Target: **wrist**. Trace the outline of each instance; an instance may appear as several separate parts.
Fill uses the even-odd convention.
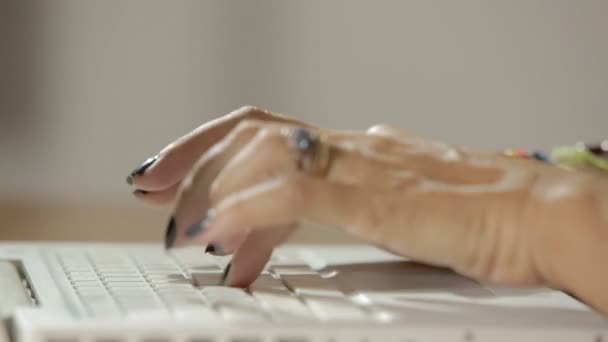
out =
[[[577,173],[569,177],[565,177],[541,190],[540,197],[542,207],[539,224],[542,228],[538,248],[539,269],[543,279],[551,286],[572,293],[585,302],[604,312],[608,312],[608,273],[602,270],[604,262],[608,259],[608,183],[605,178]]]

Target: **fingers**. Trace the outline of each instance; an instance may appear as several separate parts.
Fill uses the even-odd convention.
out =
[[[255,136],[261,128],[260,122],[248,120],[242,122],[223,140],[205,154],[193,169],[193,173],[187,178],[178,199],[174,212],[176,235],[175,246],[178,246],[193,238],[193,232],[188,233],[186,229],[197,229],[192,226],[204,229],[198,222],[205,221],[204,219],[209,207],[210,200],[209,191],[210,186],[225,165],[248,144]]]
[[[226,275],[224,282],[226,286],[246,287],[255,281],[271,257],[274,247],[285,241],[291,233],[295,230],[296,226],[289,226],[270,229],[253,232],[238,249],[233,257],[229,271]]]
[[[341,228],[372,243],[383,243],[382,234],[373,231],[381,222],[382,218],[377,215],[368,216],[376,207],[381,208],[381,198],[373,191],[353,186],[334,183],[300,174],[296,174],[288,178],[274,179],[230,195],[215,206],[213,218],[207,223],[207,228],[197,239],[201,241],[221,241],[226,236],[233,234],[246,226],[251,228],[253,232],[271,227],[292,225],[304,220]]]
[[[262,270],[281,236],[271,227],[291,227],[302,221],[310,221],[327,226],[334,226],[366,241],[425,262],[451,267],[464,273],[482,277],[493,269],[492,253],[496,253],[497,238],[506,239],[501,233],[509,217],[516,217],[520,209],[509,210],[504,204],[504,193],[498,194],[494,185],[504,183],[506,170],[475,161],[466,152],[441,143],[430,142],[398,131],[378,128],[366,133],[339,132],[322,141],[331,147],[330,169],[320,177],[314,177],[298,169],[298,158],[285,131],[294,128],[289,125],[246,121],[230,131],[235,124],[225,124],[219,119],[215,128],[200,128],[207,133],[197,131],[163,151],[157,159],[148,160],[135,172],[134,183],[143,187],[148,178],[151,191],[135,194],[140,198],[156,203],[163,203],[174,196],[181,182],[176,208],[167,233],[167,247],[189,243],[205,243],[214,246],[216,254],[235,254],[232,266],[226,276],[226,285],[245,286],[252,282]],[[174,162],[165,162],[173,155]],[[173,164],[178,165],[177,170],[171,170]],[[491,257],[480,258],[481,253]],[[184,178],[190,168],[192,173]],[[517,204],[525,201],[511,200]]]
[[[275,114],[250,106],[246,106],[227,115],[209,122],[180,138],[166,147],[155,157],[149,159],[131,173],[126,181],[141,190],[150,191],[158,191],[167,189],[182,180],[202,154],[227,134],[241,121],[247,119],[253,119],[265,121],[294,123],[304,127],[309,125],[279,114]]]
[[[427,179],[423,182],[414,177],[405,182],[401,178],[403,171],[416,170],[428,176],[431,166],[439,165],[441,170],[446,171],[446,165],[440,165],[441,161],[425,154],[402,155],[396,142],[390,138],[351,134],[340,140],[330,136],[325,143],[331,144],[331,166],[324,178],[313,177],[297,169],[297,156],[290,147],[289,125],[270,125],[258,122],[245,122],[214,147],[206,152],[185,180],[168,231],[167,246],[172,247],[177,235],[177,245],[189,243],[206,243],[218,247],[222,254],[235,253],[235,262],[225,278],[229,285],[245,286],[254,280],[266,262],[275,244],[268,240],[255,240],[273,227],[291,226],[303,221],[312,221],[323,225],[339,227],[345,231],[368,242],[426,262],[454,267],[456,259],[460,264],[471,264],[475,241],[480,234],[471,234],[470,226],[480,227],[486,223],[469,220],[475,213],[485,209],[491,201],[477,201],[472,205],[471,198],[480,198],[479,188],[463,188]],[[449,172],[456,173],[467,165],[451,164]],[[470,195],[470,190],[477,191],[474,197]],[[497,179],[494,174],[490,181]]]
[[[147,191],[139,189],[135,190],[133,193],[135,197],[150,205],[165,205],[173,202],[175,198],[179,188],[179,184],[176,184],[165,190],[157,191]]]
[[[216,202],[233,192],[249,187],[275,177],[290,174],[297,171],[295,160],[285,142],[285,137],[280,135],[258,134],[253,140],[226,164],[219,174],[218,173],[211,184],[202,184],[203,187],[210,187],[210,197]]]
[[[197,237],[205,228],[197,224],[209,209],[210,202],[217,203],[230,194],[270,180],[292,175],[297,172],[297,157],[290,144],[289,130],[294,127],[283,125],[270,125],[257,122],[249,122],[240,126],[215,148],[202,158],[195,168],[194,173],[183,188],[175,209],[176,228],[177,234],[175,247]],[[386,169],[385,162],[366,157],[355,151],[331,144],[332,163],[327,173],[327,179],[349,184],[356,184],[378,176],[380,171]],[[403,175],[400,180],[405,182],[407,177]],[[326,143],[330,144],[331,136]],[[195,228],[191,229],[193,223]]]
[[[231,234],[223,238],[221,241],[208,243],[205,251],[213,255],[218,255],[222,256],[229,255],[233,254],[245,241],[249,237],[250,233],[250,229],[245,228],[238,231],[235,231]],[[193,244],[200,245],[200,243],[194,239],[188,242],[188,244]]]

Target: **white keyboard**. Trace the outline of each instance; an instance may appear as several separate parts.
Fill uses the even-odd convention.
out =
[[[347,289],[310,268],[305,261],[275,255],[263,273],[249,289],[227,288],[219,284],[229,258],[203,254],[201,249],[191,249],[168,254],[162,252],[113,250],[93,250],[62,251],[55,254],[72,287],[90,317],[108,317],[118,316],[135,320],[158,316],[183,320],[226,320],[232,322],[277,322],[293,320],[301,321],[366,320],[373,316],[372,312],[352,298]]]
[[[78,244],[8,244],[0,248],[0,256],[5,260],[3,289],[14,294],[2,309],[10,313],[6,330],[14,333],[13,341],[66,342],[86,341],[93,342],[244,342],[381,341],[394,342],[440,340],[476,341],[497,340],[537,341],[543,335],[547,341],[598,340],[607,339],[605,318],[563,293],[545,288],[514,289],[476,282],[446,269],[420,265],[370,246],[352,245],[286,245],[278,248],[262,274],[248,290],[218,286],[231,257],[214,257],[195,247],[176,250],[168,254],[157,244]]]
[[[585,316],[579,316],[586,308],[563,293],[546,289],[512,289],[480,284],[447,270],[437,269],[396,260],[378,263],[356,263],[357,255],[347,257],[338,252],[339,259],[349,263],[334,264],[328,254],[323,257],[328,266],[319,271],[319,257],[313,254],[281,253],[275,254],[259,278],[247,289],[230,288],[219,285],[230,258],[205,255],[200,248],[177,250],[168,254],[160,249],[64,249],[54,254],[62,269],[62,277],[66,278],[84,310],[83,314],[92,318],[105,317],[135,320],[166,318],[179,321],[256,323],[291,322],[363,322],[368,323],[441,321],[461,324],[472,321],[498,322],[518,320],[528,325],[536,315],[530,307],[546,309],[557,322],[570,322]],[[550,308],[557,306],[569,309],[557,313]],[[359,258],[370,258],[370,253]]]

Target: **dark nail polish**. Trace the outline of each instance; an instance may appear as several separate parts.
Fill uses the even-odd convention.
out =
[[[145,195],[149,193],[148,191],[139,189],[135,189],[137,190],[133,191],[133,194],[137,195],[138,194]]]
[[[176,235],[175,224],[175,220],[173,216],[172,216],[168,223],[165,238],[165,249],[169,249],[173,247],[175,241]]]
[[[207,229],[208,226],[213,217],[213,211],[211,208],[207,213],[204,219],[200,222],[198,222],[189,227],[186,231],[186,236],[189,238],[193,238],[195,237]]]
[[[205,253],[214,253],[216,249],[215,247],[216,246],[212,244],[208,244],[204,252]]]
[[[205,253],[214,253],[212,254],[218,256],[222,256],[226,255],[223,249],[220,245],[211,243],[209,244],[208,244],[205,250]]]
[[[158,157],[159,156],[155,156],[151,158],[149,158],[141,165],[137,168],[128,176],[126,181],[130,186],[132,183],[132,179],[134,176],[138,176],[143,175],[146,170],[157,161]]]
[[[226,267],[222,276],[222,278],[220,284],[221,285],[225,285],[225,282],[228,276],[231,266],[231,261]]]

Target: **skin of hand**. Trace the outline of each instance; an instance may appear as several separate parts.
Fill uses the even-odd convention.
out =
[[[597,263],[605,260],[608,253],[608,183],[597,174],[567,171],[540,162],[508,158],[496,153],[474,151],[423,138],[403,130],[387,126],[374,126],[365,132],[343,131],[318,128],[291,118],[252,107],[245,107],[203,125],[163,149],[153,161],[133,172],[127,181],[137,187],[136,197],[150,204],[175,205],[170,225],[175,234],[174,247],[192,244],[213,244],[216,254],[234,254],[226,285],[245,287],[256,279],[271,255],[273,248],[288,238],[301,222],[308,221],[343,230],[370,243],[418,261],[450,268],[462,274],[481,281],[514,286],[548,286],[569,291],[603,312],[608,312],[607,276],[599,273]],[[331,148],[331,164],[325,177],[316,177],[298,170],[294,150],[290,146],[289,133],[297,127],[304,127],[320,135]]]

